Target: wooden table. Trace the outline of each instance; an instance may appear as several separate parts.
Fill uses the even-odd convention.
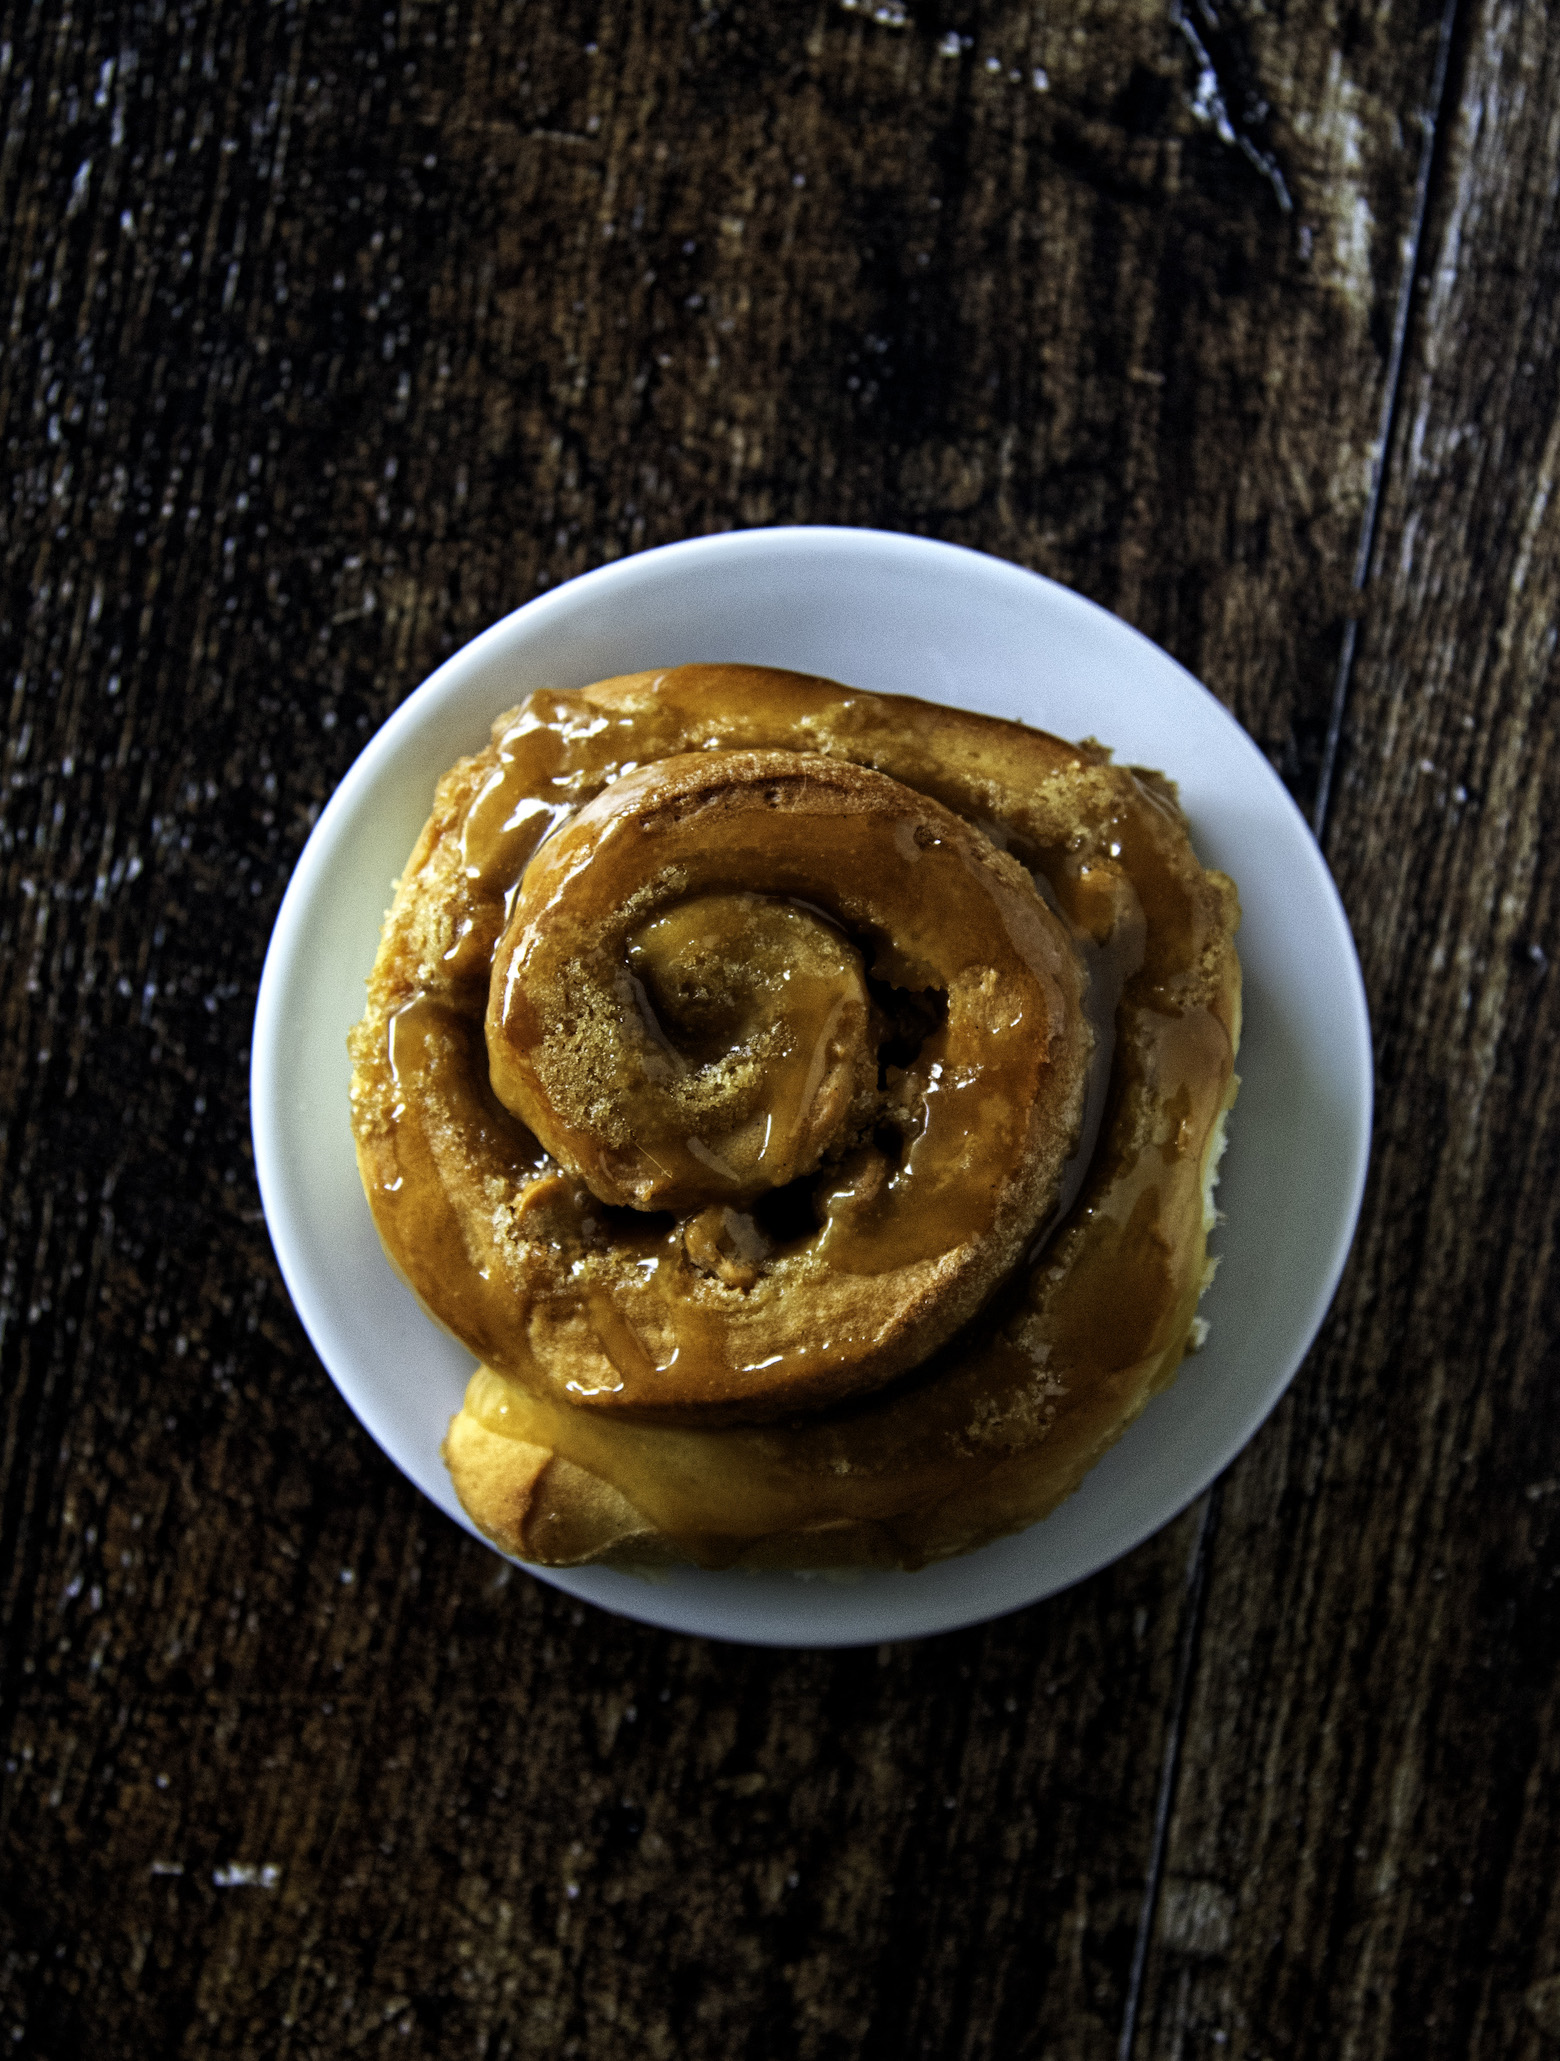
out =
[[[1560,1430],[1557,1426],[1557,615],[1560,593],[1560,27],[1516,0],[1025,5],[967,0],[408,0],[10,8],[3,51],[5,598],[3,1181],[4,2024],[16,2054],[965,2057],[1543,2057],[1560,2054]],[[1162,1535],[1077,1590],[988,1627],[910,1647],[782,1654],[673,1638],[583,1609],[499,1562],[419,1500],[347,1415],[295,1321],[271,1256],[249,1157],[245,1060],[259,965],[284,883],[318,809],[372,730],[437,661],[507,609],[590,565],[690,533],[795,520],[882,525],[973,544],[1076,585],[1169,646],[1244,722],[1313,819],[1356,929],[1374,1015],[1380,1091],[1371,1187],[1342,1293],[1287,1401],[1222,1482]]]

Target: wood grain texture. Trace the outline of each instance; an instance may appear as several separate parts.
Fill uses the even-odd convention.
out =
[[[1224,2031],[1231,2051],[1272,2056],[1543,2056],[1560,2035],[1556,1726],[1560,1718],[1560,1435],[1554,1408],[1560,1167],[1555,816],[1560,787],[1556,621],[1560,597],[1560,220],[1560,53],[1551,24],[1497,1],[1471,12],[1456,49],[1443,157],[1419,273],[1389,478],[1362,626],[1327,847],[1358,934],[1376,1025],[1380,1093],[1372,1183],[1347,1283],[1310,1372],[1225,1490],[1144,2010],[1141,2052],[1181,2054]]]
[[[0,826],[0,1198],[3,2030],[19,2053],[1048,2056],[1179,2055],[1260,2026],[1264,2052],[1420,2052],[1429,2016],[1494,2054],[1554,2031],[1552,1476],[1546,1459],[1555,1129],[1542,1063],[1553,883],[1528,825],[1554,772],[1542,669],[1553,601],[1553,33],[1468,9],[1451,83],[1464,117],[1438,160],[1371,583],[1354,591],[1407,297],[1440,51],[1440,7],[889,6],[780,9],[632,4],[11,7],[0,37],[6,736]],[[505,609],[587,565],[698,530],[796,519],[876,523],[970,542],[1068,579],[1160,637],[1236,709],[1309,807],[1319,791],[1345,624],[1361,616],[1328,845],[1361,929],[1389,1095],[1369,1233],[1319,1357],[1222,1497],[1076,1592],[989,1628],[883,1653],[773,1655],[668,1638],[585,1611],[501,1566],[422,1505],[346,1416],[298,1329],[272,1264],[249,1166],[243,1062],[264,940],[308,825],[369,732],[435,662]],[[1386,1853],[1424,1901],[1368,1901],[1352,1846]],[[1300,1785],[1282,1826],[1258,1765]],[[1422,1563],[1448,1524],[1464,1563]],[[1389,1381],[1431,1400],[1389,1415]]]

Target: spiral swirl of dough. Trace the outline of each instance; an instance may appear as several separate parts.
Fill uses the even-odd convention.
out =
[[[689,667],[534,697],[495,725],[493,745],[447,775],[391,910],[354,1049],[354,1124],[366,1189],[389,1254],[427,1306],[483,1362],[445,1451],[466,1508],[507,1549],[540,1561],[691,1559],[706,1565],[918,1564],[1028,1522],[1058,1501],[1180,1362],[1208,1273],[1204,1239],[1240,1020],[1233,889],[1197,864],[1168,784],[1023,727],[761,668]]]

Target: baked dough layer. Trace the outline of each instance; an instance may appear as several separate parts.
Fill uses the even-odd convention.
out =
[[[448,1281],[467,1284],[452,1326],[483,1362],[445,1448],[462,1502],[506,1550],[547,1564],[678,1559],[709,1565],[917,1565],[1031,1522],[1060,1500],[1180,1363],[1207,1277],[1208,1196],[1234,1080],[1240,992],[1234,887],[1196,863],[1169,783],[1024,727],[764,669],[695,666],[534,697],[495,725],[493,745],[446,776],[387,923],[364,1022],[354,1034],[354,1117],[364,1181],[389,1250],[423,1300],[449,1323]],[[601,1271],[586,1220],[608,1218],[631,1262],[648,1259],[649,1218],[597,1203],[492,1093],[482,1030],[495,960],[529,862],[566,851],[573,819],[624,779],[656,793],[656,766],[694,754],[785,753],[830,762],[843,792],[862,766],[963,820],[997,872],[1032,872],[1077,944],[1095,993],[1119,988],[1100,1055],[1104,1110],[1079,1193],[1038,1253],[1008,1238],[995,1295],[988,1281],[929,1357],[878,1366],[876,1388],[760,1396],[682,1392],[665,1411],[646,1403],[658,1361],[653,1326],[602,1319],[593,1299]],[[750,1303],[776,1258],[742,1246],[742,1208],[713,1202],[682,1241],[694,1293]],[[514,1287],[560,1266],[585,1287],[573,1306],[534,1291],[518,1327]],[[845,1064],[840,1096],[859,1127],[872,1102],[859,1068]],[[625,1407],[570,1391],[602,1386],[621,1399],[637,1340],[645,1376]],[[1077,1092],[1061,1096],[1061,1134],[1075,1134]],[[476,1205],[458,1215],[448,1197],[461,1189]]]

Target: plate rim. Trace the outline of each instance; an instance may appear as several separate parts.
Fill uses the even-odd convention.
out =
[[[473,1536],[497,1553],[456,1504],[435,1494],[365,1416],[352,1381],[338,1370],[321,1334],[326,1328],[288,1203],[278,1124],[288,987],[309,947],[308,924],[316,894],[333,872],[339,830],[396,760],[403,740],[458,702],[491,659],[522,639],[533,642],[602,592],[675,575],[688,560],[799,557],[813,551],[949,565],[950,556],[1030,606],[1038,596],[1093,637],[1130,641],[1147,663],[1196,693],[1243,750],[1263,800],[1300,833],[1329,929],[1328,968],[1352,1032],[1351,1156],[1326,1258],[1315,1270],[1303,1340],[1280,1375],[1269,1374],[1221,1440],[1222,1453],[1176,1487],[1173,1506],[1135,1513],[1100,1558],[1024,1594],[987,1602],[975,1592],[914,1624],[848,1629],[829,1623],[809,1625],[807,1637],[756,1619],[735,1629],[677,1601],[687,1592],[610,1568],[554,1569],[513,1561],[554,1588],[637,1621],[687,1635],[789,1649],[842,1647],[941,1634],[1024,1609],[1110,1566],[1181,1515],[1237,1458],[1286,1393],[1325,1321],[1351,1250],[1368,1177],[1374,1098],[1373,1053],[1365,983],[1342,899],[1306,818],[1250,736],[1204,684],[1135,626],[1052,578],[970,547],[893,530],[802,524],[682,539],[596,567],[522,603],[462,645],[405,696],[353,760],[318,817],[290,876],[268,944],[257,997],[250,1056],[251,1125],[257,1179],[268,1230],[285,1285],[314,1350],[352,1414],[401,1473]],[[703,1573],[702,1582],[743,1586],[730,1594],[737,1616],[761,1577]],[[885,1596],[919,1576],[876,1572],[862,1576]],[[968,1565],[998,1554],[1039,1527],[959,1557]]]

